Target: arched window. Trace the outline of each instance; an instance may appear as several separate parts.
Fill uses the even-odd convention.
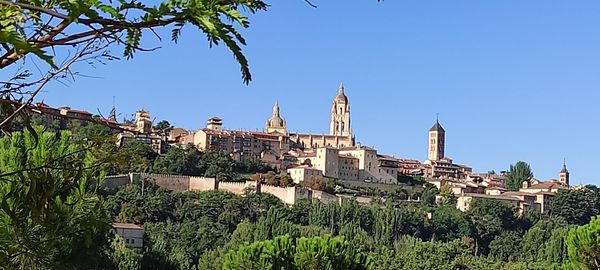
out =
[[[343,132],[345,129],[345,122],[341,122],[341,131]]]
[[[339,122],[336,121],[336,125],[335,129],[336,131],[339,130]]]

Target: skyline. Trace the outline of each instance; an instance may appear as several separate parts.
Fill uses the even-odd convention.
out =
[[[600,184],[595,171],[594,153],[600,152],[600,145],[593,138],[600,130],[593,122],[600,94],[595,91],[599,86],[600,36],[594,26],[600,24],[599,3],[585,0],[576,4],[508,1],[500,3],[479,3],[475,1],[451,2],[394,3],[390,1],[356,4],[339,1],[318,1],[316,10],[300,2],[273,3],[269,11],[251,17],[252,28],[242,31],[249,43],[245,48],[255,80],[248,86],[242,84],[237,64],[224,47],[209,48],[188,28],[176,46],[163,40],[161,49],[151,53],[141,53],[131,60],[116,61],[95,69],[83,67],[83,71],[101,78],[80,78],[66,87],[59,83],[52,83],[39,98],[54,106],[68,105],[97,113],[96,107],[106,114],[110,109],[114,95],[118,111],[132,113],[141,108],[147,108],[157,120],[166,119],[176,126],[194,129],[202,127],[210,116],[219,115],[227,128],[253,130],[262,128],[275,100],[279,101],[281,112],[291,131],[327,133],[330,104],[342,80],[351,103],[352,127],[358,141],[377,148],[383,154],[426,160],[426,134],[439,112],[441,123],[447,131],[447,155],[459,163],[472,166],[476,171],[505,170],[519,160],[529,162],[537,179],[557,178],[565,157],[574,184],[585,183]],[[362,16],[373,19],[359,20]]]

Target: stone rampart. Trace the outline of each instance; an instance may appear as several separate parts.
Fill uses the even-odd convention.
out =
[[[102,188],[106,190],[107,193],[112,194],[116,193],[121,186],[123,186],[127,185],[131,183],[131,180],[130,175],[126,174],[122,175],[116,175],[106,176],[102,186]]]
[[[217,189],[216,182],[215,178],[197,177],[193,176],[189,178],[189,191],[208,191],[215,190]]]
[[[218,190],[226,191],[229,192],[233,193],[237,195],[243,195],[245,190],[248,185],[244,182],[219,182],[218,185]]]
[[[247,188],[253,188],[259,193],[268,193],[273,195],[287,204],[293,204],[301,199],[318,199],[324,202],[332,201],[332,195],[322,192],[312,191],[302,187],[288,187],[286,188],[262,184],[258,185],[255,181],[237,182],[220,182],[213,178],[190,176],[159,174],[136,173],[132,173],[128,175],[121,175],[107,176],[104,185],[106,190],[115,192],[120,187],[131,183],[135,181],[144,180],[150,181],[163,188],[177,192],[194,191],[206,191],[219,190],[233,193],[242,196]]]

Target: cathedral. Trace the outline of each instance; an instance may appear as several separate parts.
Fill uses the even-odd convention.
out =
[[[295,133],[289,134],[287,129],[285,120],[280,115],[280,111],[277,101],[273,108],[272,116],[266,121],[265,132],[270,133],[278,133],[284,135],[289,135],[290,139],[290,143],[299,148],[306,149],[314,149],[324,147],[342,148],[355,146],[355,138],[353,137],[350,122],[350,106],[343,84],[340,84],[337,95],[333,101],[329,126],[330,130],[328,135],[322,134],[309,134]]]

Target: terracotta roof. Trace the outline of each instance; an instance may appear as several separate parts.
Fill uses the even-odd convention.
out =
[[[555,181],[546,181],[544,182],[540,182],[529,187],[527,188],[530,189],[569,189],[562,184],[562,183]]]
[[[500,195],[491,195],[475,193],[465,193],[461,196],[466,197],[480,198],[491,199],[505,200],[516,201],[521,201],[520,199],[512,196]]]

